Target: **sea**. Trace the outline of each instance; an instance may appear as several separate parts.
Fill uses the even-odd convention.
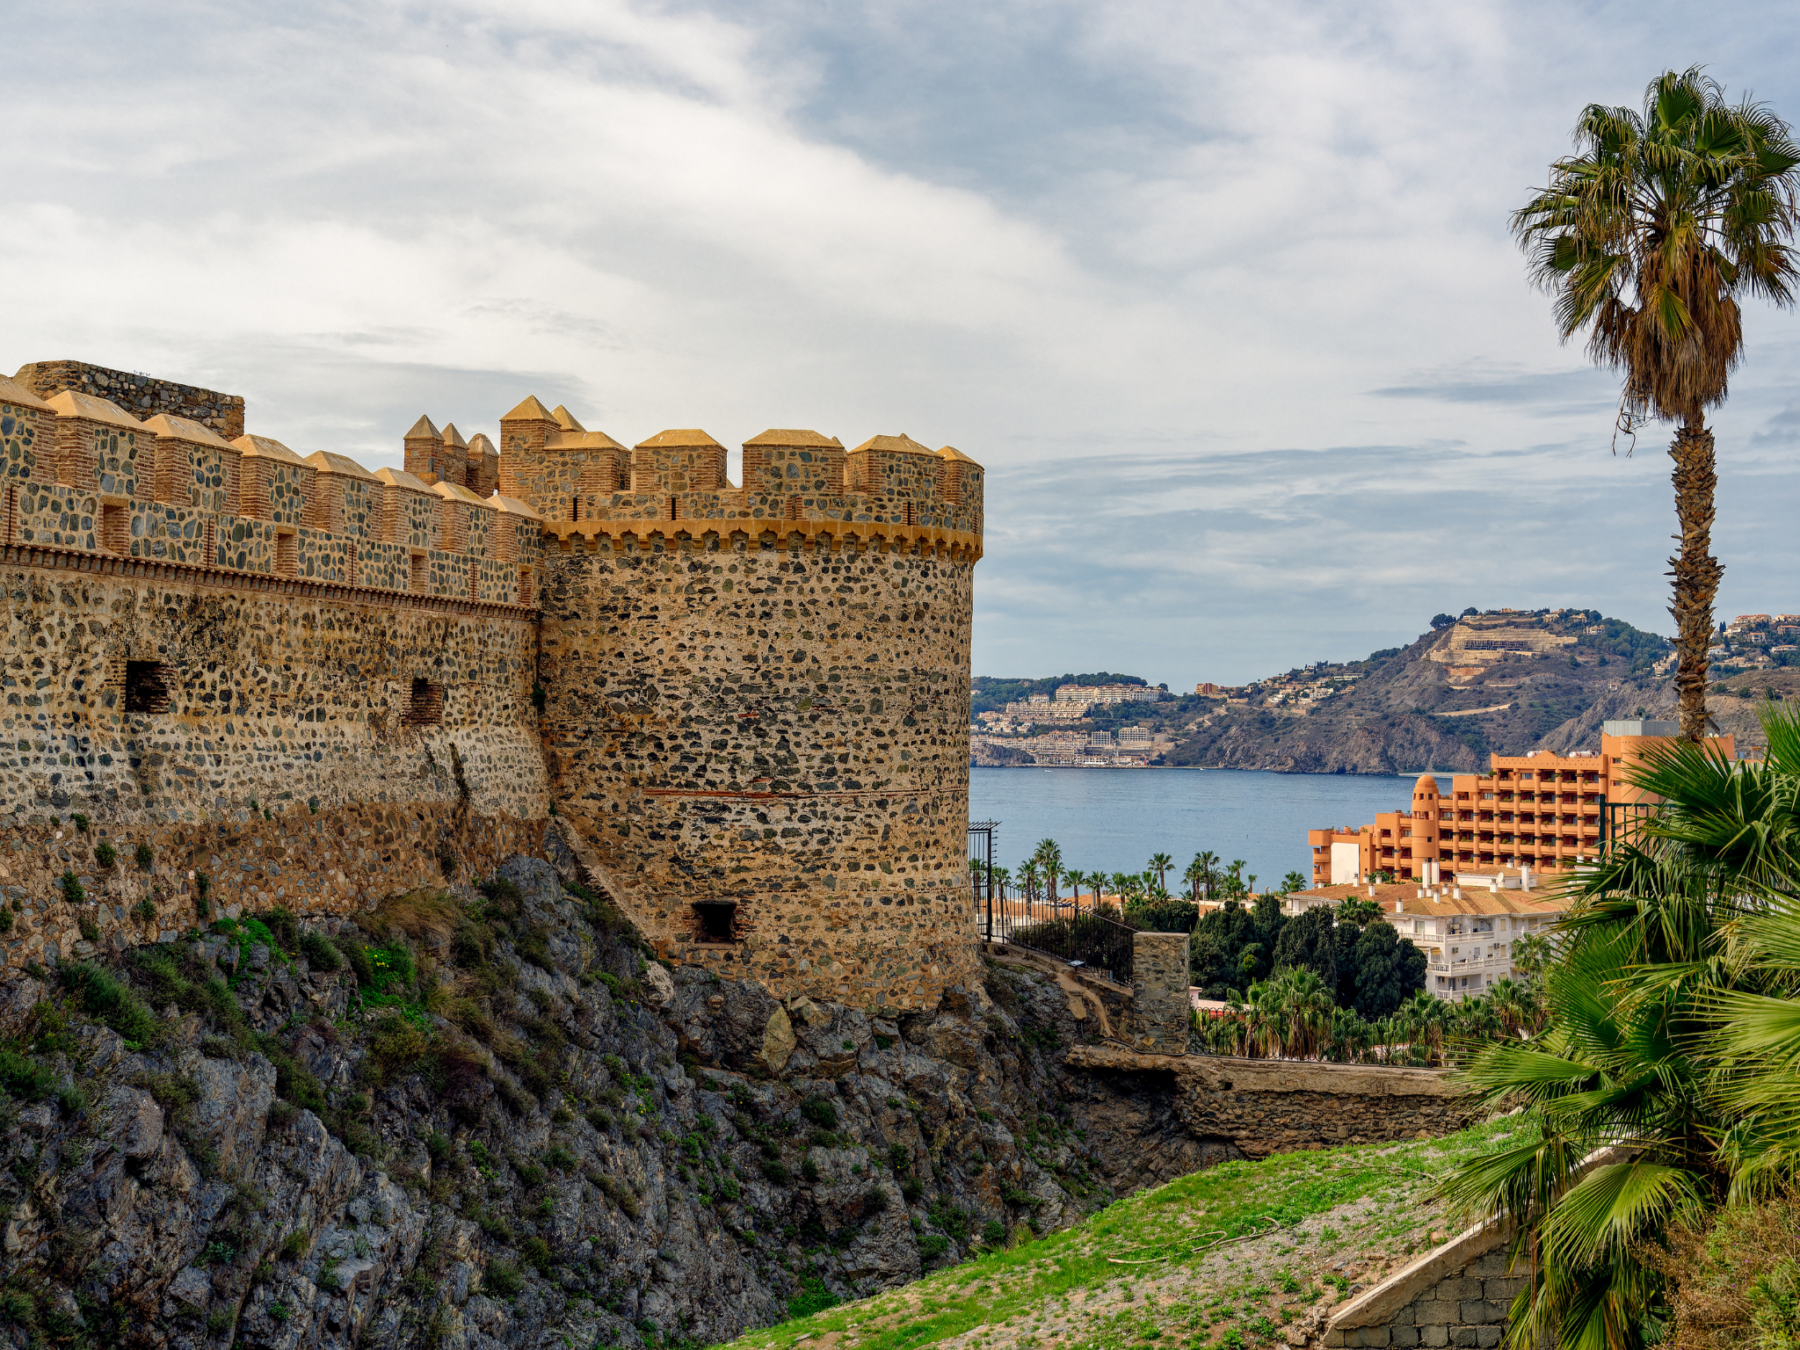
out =
[[[1376,813],[1408,809],[1417,777],[1285,773],[1220,769],[994,768],[977,766],[970,769],[970,821],[995,821],[994,861],[1015,870],[1046,836],[1060,844],[1065,868],[1107,872],[1142,872],[1153,854],[1166,851],[1174,860],[1170,888],[1179,891],[1178,875],[1200,850],[1212,851],[1224,866],[1240,858],[1261,887],[1278,882],[1291,870],[1310,877],[1309,829],[1367,824]],[[1440,790],[1450,790],[1451,778],[1440,777]]]

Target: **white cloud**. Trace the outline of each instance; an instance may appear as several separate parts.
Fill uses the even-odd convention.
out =
[[[55,24],[12,33],[0,106],[11,208],[0,222],[4,363],[64,354],[211,383],[249,395],[253,423],[296,444],[394,463],[400,432],[421,410],[476,431],[530,389],[631,441],[664,425],[705,425],[729,443],[771,425],[813,425],[855,440],[882,429],[955,444],[995,468],[976,657],[1047,670],[1070,643],[1196,668],[1228,652],[1238,675],[1315,656],[1310,632],[1387,642],[1438,607],[1415,562],[1423,551],[1491,550],[1492,603],[1523,603],[1547,590],[1658,623],[1667,498],[1657,454],[1622,464],[1608,455],[1612,383],[1554,340],[1546,300],[1528,290],[1505,224],[1588,98],[1633,100],[1659,65],[1707,58],[1718,76],[1800,114],[1786,30],[1748,24],[1723,47],[1706,17],[1678,7],[1169,4],[667,4],[539,0],[287,8],[178,0],[156,5],[66,5]],[[1752,353],[1720,423],[1728,603],[1768,609],[1797,559],[1776,507],[1792,504],[1792,317],[1752,314]]]

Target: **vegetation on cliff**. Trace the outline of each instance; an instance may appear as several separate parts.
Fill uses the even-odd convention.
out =
[[[280,1345],[694,1345],[778,1320],[793,1302],[824,1304],[898,1285],[1007,1233],[1055,1230],[1118,1195],[1196,1167],[1204,1151],[1164,1119],[1103,1085],[1068,1091],[1058,1052],[1084,1035],[1067,996],[1043,973],[995,967],[940,1008],[893,1019],[801,999],[783,1008],[759,985],[650,964],[619,914],[540,860],[518,857],[480,885],[407,892],[353,921],[272,911],[219,920],[169,942],[0,976],[0,1202],[7,1206],[7,1243],[0,1250],[0,1345],[57,1344],[193,1350]],[[767,1059],[772,1025],[791,1036],[779,1068]]]

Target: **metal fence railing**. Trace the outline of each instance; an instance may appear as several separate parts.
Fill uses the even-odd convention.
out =
[[[1124,920],[1112,907],[1095,907],[1086,897],[1049,899],[1043,896],[1021,893],[1010,887],[995,887],[992,922],[985,935],[989,941],[999,941],[1037,951],[1080,966],[1122,985],[1132,983],[1133,937],[1140,929]]]

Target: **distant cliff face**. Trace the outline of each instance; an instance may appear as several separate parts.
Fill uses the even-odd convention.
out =
[[[1474,772],[1487,766],[1489,753],[1519,754],[1538,747],[1573,748],[1597,743],[1600,720],[1669,706],[1666,678],[1654,674],[1643,654],[1622,653],[1609,625],[1484,616],[1438,629],[1382,660],[1350,687],[1318,703],[1276,702],[1268,691],[1188,720],[1167,760],[1169,764],[1285,771],[1389,774],[1419,771]]]

